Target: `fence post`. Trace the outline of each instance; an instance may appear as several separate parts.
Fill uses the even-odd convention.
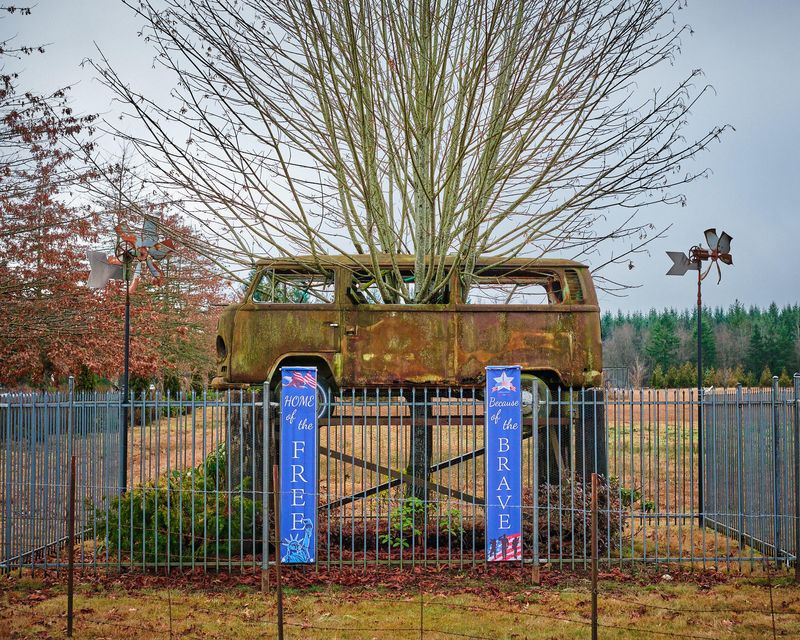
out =
[[[539,400],[538,396],[539,392],[538,384],[533,380],[532,387],[533,440],[533,477],[534,481],[533,492],[533,555],[532,581],[536,585],[540,584],[539,530],[539,423]]]
[[[778,376],[773,376],[772,381],[772,392],[771,397],[772,415],[773,481],[773,525],[774,529],[773,533],[774,541],[776,567],[779,561],[781,540],[780,531],[780,467],[779,444],[780,419],[778,399],[779,389],[779,380]]]
[[[592,600],[591,604],[592,614],[592,640],[597,640],[598,636],[598,587],[597,583],[598,579],[598,473],[592,473],[591,484],[591,580]]]
[[[795,546],[794,550],[795,560],[795,582],[800,584],[800,373],[795,373],[793,380],[794,384],[794,410],[793,414],[794,422],[794,487],[795,517]]]
[[[67,584],[67,636],[72,638],[73,626],[74,573],[74,551],[75,541],[74,534],[75,512],[75,475],[76,461],[74,453],[71,458],[69,481],[68,524],[68,561]]]
[[[74,377],[69,375],[68,380],[67,425],[67,454],[65,462],[68,462],[74,454],[74,403]],[[69,476],[67,479],[67,494],[66,499],[69,509]],[[69,528],[69,522],[66,527]]]
[[[4,536],[6,569],[11,570],[12,546],[12,504],[13,498],[11,452],[11,420],[13,397],[9,395],[7,404],[5,408],[6,413],[5,430],[5,454],[4,458],[5,470],[5,485],[3,491],[5,510],[5,527]]]
[[[269,470],[270,466],[269,455],[270,439],[269,400],[269,381],[265,381],[262,386],[262,454],[261,458],[262,474],[262,541],[261,588],[262,592],[267,592],[269,588],[269,521],[268,517],[269,507]]]
[[[740,559],[743,552],[744,542],[744,510],[746,507],[744,499],[744,484],[743,480],[744,464],[744,445],[743,441],[744,437],[743,418],[743,393],[741,383],[737,383],[736,388],[737,442],[737,495],[738,519],[737,526],[739,533],[739,549]]]
[[[74,402],[74,377],[69,375],[68,382],[68,399],[67,422],[67,458],[73,455],[73,424]]]
[[[278,640],[283,640],[284,636],[283,631],[283,600],[281,571],[280,522],[280,493],[279,468],[277,464],[273,464],[273,491],[274,501],[275,555],[276,577],[277,603],[277,618]]]

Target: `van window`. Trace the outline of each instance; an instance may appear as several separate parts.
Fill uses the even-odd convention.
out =
[[[368,273],[353,273],[351,284],[348,290],[348,296],[355,304],[387,304],[381,295],[380,290],[373,275]],[[391,273],[384,274],[388,287],[397,290],[403,289],[407,298],[413,298],[416,288],[413,272],[401,272],[402,284],[393,282],[395,276]],[[447,304],[449,300],[449,288],[445,288],[428,304]],[[387,303],[391,304],[410,304],[398,295],[396,299]]]
[[[553,275],[541,276],[519,275],[494,275],[474,277],[465,299],[466,304],[485,305],[540,305],[553,304],[562,302],[562,291],[559,280]]]
[[[566,277],[567,289],[569,299],[573,302],[580,303],[584,303],[584,298],[580,278],[576,270],[571,269],[567,269],[565,273]]]
[[[330,304],[334,302],[335,295],[334,278],[332,273],[323,274],[290,272],[278,272],[270,270],[266,270],[260,274],[258,282],[252,293],[252,301],[258,303],[285,304]]]

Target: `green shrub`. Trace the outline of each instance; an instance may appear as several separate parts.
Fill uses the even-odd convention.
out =
[[[380,536],[381,543],[396,548],[408,548],[412,545],[422,545],[426,542],[423,538],[425,532],[449,539],[460,539],[464,534],[462,513],[457,509],[451,509],[437,518],[430,513],[436,508],[435,503],[427,503],[416,497],[408,497],[401,500],[401,505],[392,511],[390,519],[391,523],[390,531]]]
[[[162,388],[164,396],[169,395],[174,398],[180,394],[181,388],[179,377],[173,372],[164,372],[162,379]]]
[[[653,370],[651,380],[651,386],[657,389],[666,387],[666,378],[662,368],[660,364],[657,364]]]
[[[261,530],[261,503],[245,495],[251,485],[251,478],[245,478],[242,484],[227,492],[222,485],[226,475],[226,456],[223,444],[196,467],[183,471],[177,470],[110,500],[107,506],[96,507],[97,540],[102,548],[106,543],[110,553],[120,557],[131,555],[133,560],[150,564],[228,557],[257,552],[255,546]]]
[[[80,367],[78,374],[75,380],[75,391],[80,392],[82,391],[87,392],[95,391],[100,378],[85,365],[83,363]]]
[[[129,392],[132,393],[135,398],[140,396],[149,390],[150,381],[148,378],[132,375],[129,378]],[[122,383],[121,378],[120,380],[120,386]]]
[[[635,488],[629,489],[619,485],[619,496],[622,507],[629,508],[647,513],[653,513],[655,510],[655,503],[651,500],[642,500],[642,492]],[[618,480],[612,476],[611,481],[612,486],[618,486]]]

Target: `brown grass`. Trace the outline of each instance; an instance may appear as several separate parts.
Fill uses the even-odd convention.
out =
[[[413,584],[398,587],[381,575],[375,575],[372,586],[344,587],[331,584],[285,590],[286,637],[310,639],[351,638],[420,638],[420,611],[425,639],[463,635],[491,639],[574,640],[590,636],[590,594],[586,578],[565,576],[558,584],[538,587],[519,579],[502,580],[467,572],[446,577],[446,586],[437,589],[435,576],[430,571]],[[683,634],[697,638],[741,639],[772,637],[773,630],[782,637],[800,636],[800,589],[784,578],[767,580],[742,579],[711,583],[698,574],[698,584],[666,573],[635,581],[605,574],[601,578],[599,601],[600,636],[605,639],[650,638],[653,634]],[[104,638],[110,640],[137,638],[275,638],[277,617],[274,593],[262,594],[248,586],[209,578],[204,589],[166,588],[153,582],[145,588],[132,588],[129,581],[79,585],[75,601],[75,638]],[[44,585],[39,579],[5,579],[0,596],[0,638],[60,638],[64,637],[66,600],[63,585]]]
[[[151,481],[173,469],[187,469],[200,463],[221,443],[226,441],[226,409],[222,407],[209,407],[204,410],[201,406],[192,413],[155,420],[146,425],[136,424],[131,428],[129,446],[129,473],[133,474],[133,486]]]

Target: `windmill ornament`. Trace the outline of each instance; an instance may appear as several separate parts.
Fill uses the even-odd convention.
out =
[[[667,255],[672,259],[673,264],[666,275],[675,276],[681,276],[691,270],[699,271],[698,278],[701,282],[708,274],[715,265],[718,272],[718,285],[721,280],[722,273],[720,266],[720,262],[730,266],[734,263],[730,251],[732,236],[723,231],[718,236],[715,228],[706,229],[704,234],[708,249],[696,245],[690,249],[688,255],[682,252],[667,251]],[[708,268],[702,273],[702,263],[709,260]]]
[[[107,255],[103,252],[89,250],[87,254],[91,269],[87,285],[91,289],[102,289],[110,279],[126,280],[126,274],[132,290],[136,288],[139,278],[138,274],[140,267],[146,267],[158,283],[162,275],[159,263],[175,249],[175,243],[170,239],[159,240],[157,230],[157,219],[151,216],[145,216],[141,234],[138,235],[123,224],[116,225],[117,241],[114,255]]]

